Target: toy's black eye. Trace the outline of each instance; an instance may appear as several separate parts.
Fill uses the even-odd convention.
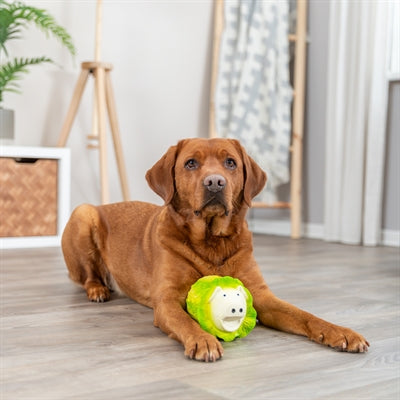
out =
[[[185,168],[189,170],[194,170],[198,168],[199,164],[196,159],[190,159],[185,162]]]
[[[236,169],[237,165],[235,160],[232,158],[227,158],[225,161],[225,167],[228,169],[232,170]]]
[[[226,297],[226,294],[223,294],[223,297]]]
[[[237,292],[237,296],[240,296],[239,292],[238,294]]]

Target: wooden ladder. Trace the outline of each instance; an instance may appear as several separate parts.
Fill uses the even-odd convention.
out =
[[[280,201],[271,204],[262,202],[253,202],[252,208],[261,208],[290,209],[291,217],[291,238],[301,238],[302,194],[302,164],[303,142],[305,99],[306,63],[307,29],[307,0],[297,0],[296,13],[296,30],[295,34],[290,34],[288,40],[295,44],[294,72],[293,81],[292,127],[290,151],[291,155],[290,202],[285,202]],[[215,0],[212,70],[211,85],[211,92],[209,116],[209,137],[218,137],[215,124],[215,94],[218,71],[218,63],[220,51],[220,44],[224,26],[224,0]]]

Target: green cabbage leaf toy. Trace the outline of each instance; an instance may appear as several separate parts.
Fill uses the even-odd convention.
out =
[[[237,338],[247,336],[255,326],[257,313],[253,306],[253,299],[249,291],[244,286],[240,280],[227,276],[223,277],[212,275],[201,278],[193,284],[189,292],[186,300],[187,310],[191,317],[198,321],[202,329],[225,341],[232,341]]]

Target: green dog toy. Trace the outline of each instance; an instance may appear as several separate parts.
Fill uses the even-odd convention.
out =
[[[244,286],[240,280],[228,276],[222,277],[213,275],[200,278],[192,287],[188,294],[186,302],[188,312],[194,319],[198,321],[202,329],[225,341],[232,341],[238,337],[246,337],[255,326],[257,313],[252,304],[253,300],[249,291]]]

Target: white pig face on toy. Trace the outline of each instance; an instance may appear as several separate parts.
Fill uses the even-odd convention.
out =
[[[247,309],[246,303],[247,295],[242,286],[238,286],[237,288],[222,288],[217,286],[209,300],[211,308],[211,313],[213,321],[216,327],[222,331],[233,332],[239,329],[246,315]]]
[[[199,323],[201,328],[222,340],[226,341],[230,341],[247,336],[257,323],[257,313],[253,306],[253,300],[252,295],[239,279],[228,276],[207,275],[200,278],[194,283],[188,293],[186,301],[187,310],[190,316]]]

